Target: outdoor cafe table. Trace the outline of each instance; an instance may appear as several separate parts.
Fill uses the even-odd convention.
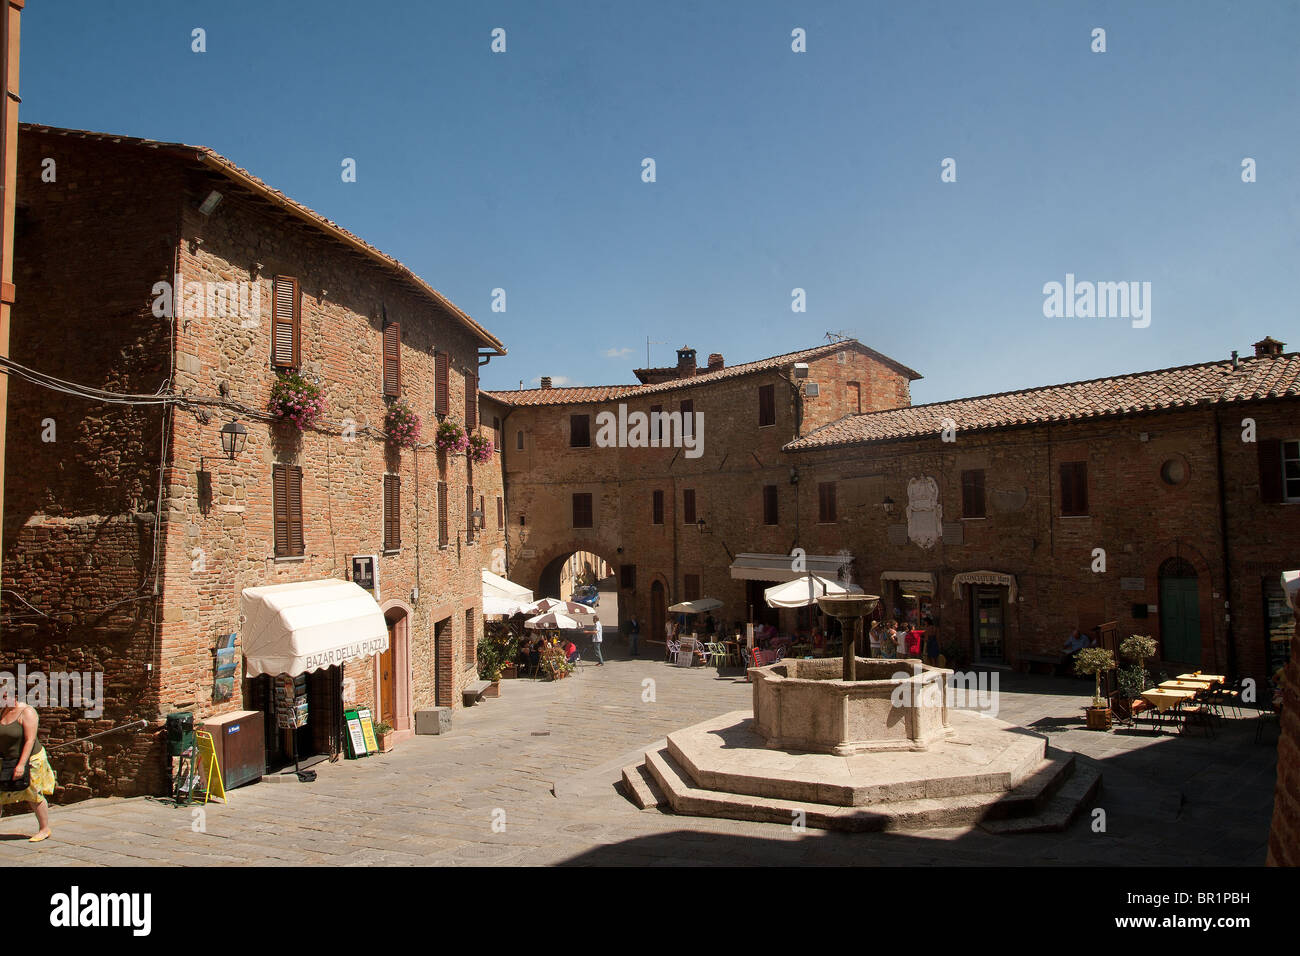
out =
[[[1213,684],[1223,683],[1226,679],[1225,675],[1200,674],[1187,673],[1178,675],[1176,679],[1182,681],[1201,681]]]
[[[1180,689],[1164,689],[1162,684],[1162,688],[1142,692],[1141,696],[1157,710],[1162,712],[1180,705],[1195,696],[1196,691]]]
[[[1199,679],[1181,679],[1166,681],[1158,685],[1159,689],[1166,690],[1185,690],[1194,692],[1200,692],[1209,690],[1212,685],[1210,681]]]

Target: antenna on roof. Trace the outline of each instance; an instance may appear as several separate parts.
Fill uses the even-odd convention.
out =
[[[653,344],[668,344],[667,342],[653,341],[648,335],[646,340],[647,346],[647,354],[646,367],[651,368],[650,355],[650,346]]]
[[[831,343],[838,343],[854,337],[846,331],[828,331],[824,337]]]

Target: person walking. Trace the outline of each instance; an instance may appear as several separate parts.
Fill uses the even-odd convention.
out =
[[[632,617],[629,622],[630,655],[633,659],[638,657],[639,623],[635,617]]]
[[[597,666],[604,666],[602,646],[603,642],[603,627],[602,622],[598,618],[595,623],[592,641],[594,650],[598,660]]]
[[[56,778],[43,746],[37,738],[38,718],[36,710],[24,702],[12,702],[11,695],[5,695],[11,699],[5,701],[0,717],[0,795],[0,806],[12,803],[28,803],[37,818],[38,832],[28,841],[35,843],[48,839],[51,834],[46,796],[52,795],[56,785]]]

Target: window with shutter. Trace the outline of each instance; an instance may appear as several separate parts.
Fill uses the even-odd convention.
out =
[[[980,468],[970,470],[963,470],[961,474],[962,488],[963,518],[977,519],[986,517],[985,498],[985,472]]]
[[[438,480],[437,484],[438,530],[438,541],[441,548],[449,545],[449,515],[447,482]]]
[[[570,447],[590,447],[590,416],[583,414],[575,414],[570,416]]]
[[[823,482],[818,484],[819,500],[819,523],[833,523],[837,522],[836,503],[836,484],[832,482]]]
[[[393,475],[384,475],[384,551],[395,551],[401,549],[400,494],[400,477]]]
[[[682,434],[684,438],[691,438],[694,434],[694,407],[693,400],[685,400],[680,403],[680,409],[682,417]]]
[[[763,490],[763,520],[765,525],[775,525],[779,524],[778,513],[778,487],[774,485],[764,485]]]
[[[862,410],[861,393],[861,384],[858,382],[848,382],[846,385],[846,395],[848,411],[853,414],[861,414]]]
[[[272,366],[278,369],[293,370],[298,368],[300,361],[300,319],[301,303],[299,287],[296,278],[285,276],[277,276],[273,279],[272,310]]]
[[[661,490],[654,490],[652,497],[652,524],[661,526],[664,522],[664,492]]]
[[[302,472],[300,467],[275,463],[273,467],[273,502],[274,552],[276,557],[297,557],[305,554],[302,512]]]
[[[774,425],[776,420],[775,411],[775,398],[774,385],[769,384],[758,387],[758,397],[759,427]]]
[[[624,590],[635,590],[636,576],[636,570],[635,565],[630,565],[626,564],[620,566],[620,587]]]
[[[593,502],[591,493],[574,493],[572,497],[573,528],[593,528]]]
[[[401,343],[400,322],[390,322],[383,329],[383,395],[390,397],[401,397]]]
[[[518,451],[524,451],[524,430],[518,429],[516,435],[516,447]]]
[[[496,499],[497,519],[497,526],[498,530],[503,529],[504,525],[504,513],[503,498],[498,495]]]
[[[652,442],[656,442],[660,441],[662,433],[662,421],[663,405],[652,405],[650,409],[650,437]]]
[[[1257,443],[1257,454],[1259,473],[1260,500],[1265,503],[1279,503],[1283,501],[1286,493],[1282,449],[1282,442],[1277,439],[1259,439]]]
[[[435,355],[434,411],[437,416],[446,416],[449,412],[449,357],[446,352],[438,351]]]
[[[477,427],[478,419],[477,373],[467,372],[465,379],[465,416],[467,428],[471,430]]]
[[[696,504],[695,491],[692,489],[683,489],[683,523],[688,525],[695,524],[697,519],[696,512]]]
[[[473,486],[469,485],[466,490],[466,543],[469,544],[473,543],[475,539],[475,533],[473,513],[475,509],[475,496]]]
[[[684,574],[684,601],[691,601],[698,600],[701,596],[701,576],[697,574]]]
[[[1286,501],[1291,502],[1300,501],[1300,439],[1281,442],[1282,459],[1283,493]]]
[[[1061,499],[1061,512],[1063,516],[1088,516],[1087,469],[1087,461],[1061,462],[1060,469]]]

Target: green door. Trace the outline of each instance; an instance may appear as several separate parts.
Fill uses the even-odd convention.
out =
[[[1162,575],[1160,581],[1160,602],[1159,611],[1164,659],[1199,667],[1201,660],[1201,642],[1197,577]]]

